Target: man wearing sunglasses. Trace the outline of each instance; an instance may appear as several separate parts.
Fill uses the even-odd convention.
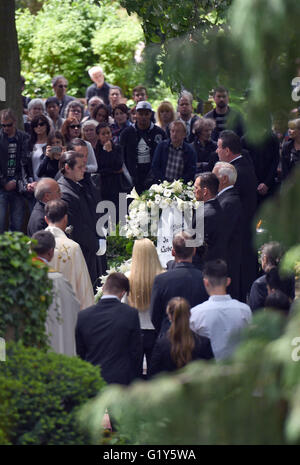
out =
[[[72,97],[66,94],[68,86],[68,81],[64,78],[66,77],[59,75],[61,76],[57,76],[52,79],[52,86],[56,97],[59,101],[60,107],[59,113],[62,117],[63,115],[66,107],[70,101],[74,100],[74,97]]]
[[[28,152],[28,136],[23,132],[16,129],[16,120],[15,116],[11,110],[7,109],[2,111],[0,115],[1,130],[0,131],[0,234],[4,233],[6,216],[8,205],[10,212],[10,219],[9,229],[13,231],[21,231],[24,217],[24,200],[22,193],[33,190],[32,178],[29,177]]]

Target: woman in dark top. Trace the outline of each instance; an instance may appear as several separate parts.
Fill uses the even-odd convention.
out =
[[[190,315],[190,306],[186,299],[179,297],[175,297],[169,301],[166,311],[171,322],[171,326],[166,335],[158,339],[154,347],[151,359],[149,371],[149,375],[152,376],[160,372],[167,371],[174,371],[183,367],[193,360],[202,359],[208,360],[213,358],[213,354],[210,342],[208,338],[198,335],[191,330],[189,325]]]
[[[46,177],[55,178],[56,175],[59,169],[58,165],[61,155],[65,150],[64,143],[64,139],[60,131],[55,131],[54,133],[50,133],[48,137],[46,149],[45,154],[41,162],[37,173],[38,177]]]
[[[116,106],[112,111],[112,115],[114,119],[114,123],[111,126],[112,135],[112,139],[113,143],[118,144],[119,144],[121,132],[130,125],[129,118],[129,109],[126,105],[121,103]]]
[[[216,162],[219,161],[218,156],[216,152],[217,144],[211,138],[212,132],[216,125],[215,120],[208,118],[199,118],[194,124],[193,131],[195,135],[195,140],[190,144],[196,153],[197,155],[197,173],[209,171],[213,171],[212,170]]]
[[[98,104],[94,109],[92,114],[92,118],[101,124],[102,123],[108,123],[109,121],[109,111],[108,107],[104,104]]]
[[[288,126],[289,128],[288,133],[290,140],[289,140],[283,144],[282,153],[282,175],[283,179],[287,177],[296,165],[300,165],[300,118],[293,120],[289,121]]]
[[[285,293],[290,298],[291,302],[295,296],[295,281],[294,277],[290,277],[282,278],[279,276],[278,269],[283,252],[281,245],[277,242],[271,242],[263,245],[261,249],[261,265],[264,275],[255,280],[251,287],[249,301],[249,305],[252,311],[254,311],[264,307],[265,301],[268,294],[267,283],[267,274],[269,279],[272,279],[274,289],[278,289]]]

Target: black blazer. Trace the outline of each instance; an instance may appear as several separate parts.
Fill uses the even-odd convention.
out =
[[[27,233],[30,238],[34,233],[38,231],[43,230],[48,226],[44,219],[45,215],[44,209],[45,205],[41,202],[40,201],[36,201],[36,202],[30,216],[27,228]]]
[[[174,297],[182,297],[186,299],[192,307],[193,307],[207,300],[208,296],[204,287],[202,272],[192,264],[187,262],[181,262],[176,264],[175,268],[165,273],[160,274],[155,278],[152,290],[150,309],[152,317],[152,322],[157,333],[164,334],[168,329],[170,325],[166,312],[166,308],[169,301]]]
[[[149,370],[148,371],[149,376],[152,376],[160,372],[167,371],[174,371],[178,369],[173,360],[171,356],[171,344],[167,334],[157,340],[152,353]],[[192,361],[199,359],[203,359],[208,360],[214,357],[209,339],[205,337],[192,332],[194,337],[195,343],[194,349],[192,353]]]
[[[242,205],[244,224],[245,228],[250,228],[251,222],[255,214],[256,209],[257,205],[257,190],[258,182],[255,173],[254,169],[254,165],[244,156],[235,160],[230,163],[236,168],[237,174],[237,179],[235,185],[235,189],[238,191]]]
[[[95,365],[100,365],[101,369],[101,375],[107,383],[128,384],[141,375],[142,369],[142,342],[138,311],[126,304],[121,303],[117,298],[102,299],[95,305],[79,312],[75,333],[77,354],[83,359]]]

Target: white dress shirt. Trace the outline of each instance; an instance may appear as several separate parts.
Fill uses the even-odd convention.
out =
[[[249,306],[235,299],[232,299],[230,295],[213,295],[205,302],[196,306],[191,309],[190,328],[199,335],[205,336],[210,339],[213,352],[216,360],[220,360],[225,359],[231,356],[239,341],[242,330],[250,323],[252,316],[251,310]]]

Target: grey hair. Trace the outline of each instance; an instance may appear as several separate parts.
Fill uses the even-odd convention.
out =
[[[231,164],[226,162],[222,162],[220,161],[215,164],[215,168],[219,169],[218,170],[218,175],[221,176],[227,176],[228,178],[228,182],[231,184],[229,185],[234,185],[236,181],[237,177],[237,173],[236,168]]]
[[[68,116],[68,112],[69,112],[71,108],[76,107],[80,107],[82,115],[80,121],[83,118],[84,114],[84,105],[78,100],[71,100],[67,105],[64,114],[64,116],[67,120]]]
[[[188,92],[190,91],[184,90],[180,93],[178,100],[178,105],[179,103],[181,99],[181,98],[185,98],[189,100],[189,101],[192,106],[193,101],[193,97],[192,93]]]
[[[36,99],[32,99],[28,104],[28,110],[31,110],[32,107],[36,105],[40,105],[43,109],[44,113],[45,111],[45,105],[42,99],[38,98],[34,98]]]
[[[204,128],[208,128],[212,130],[216,127],[216,123],[214,119],[210,118],[198,118],[195,122],[193,126],[193,133],[199,132],[201,133]]]
[[[88,102],[88,105],[95,100],[100,101],[98,102],[104,104],[103,98],[102,100],[99,96],[94,96],[90,98]]]
[[[49,187],[49,181],[52,182],[55,180],[52,178],[45,178],[47,177],[43,178],[39,181],[38,182],[34,191],[34,195],[37,201],[42,201],[46,193],[48,193],[50,188]]]
[[[99,72],[99,71],[103,74],[104,74],[103,71],[103,69],[99,66],[94,66],[88,70],[88,73],[91,78],[92,78],[92,76],[95,72]]]
[[[89,119],[91,120],[87,120],[83,123],[82,124],[82,129],[83,129],[87,126],[91,125],[95,127],[96,128],[99,124],[100,123],[93,119]]]

